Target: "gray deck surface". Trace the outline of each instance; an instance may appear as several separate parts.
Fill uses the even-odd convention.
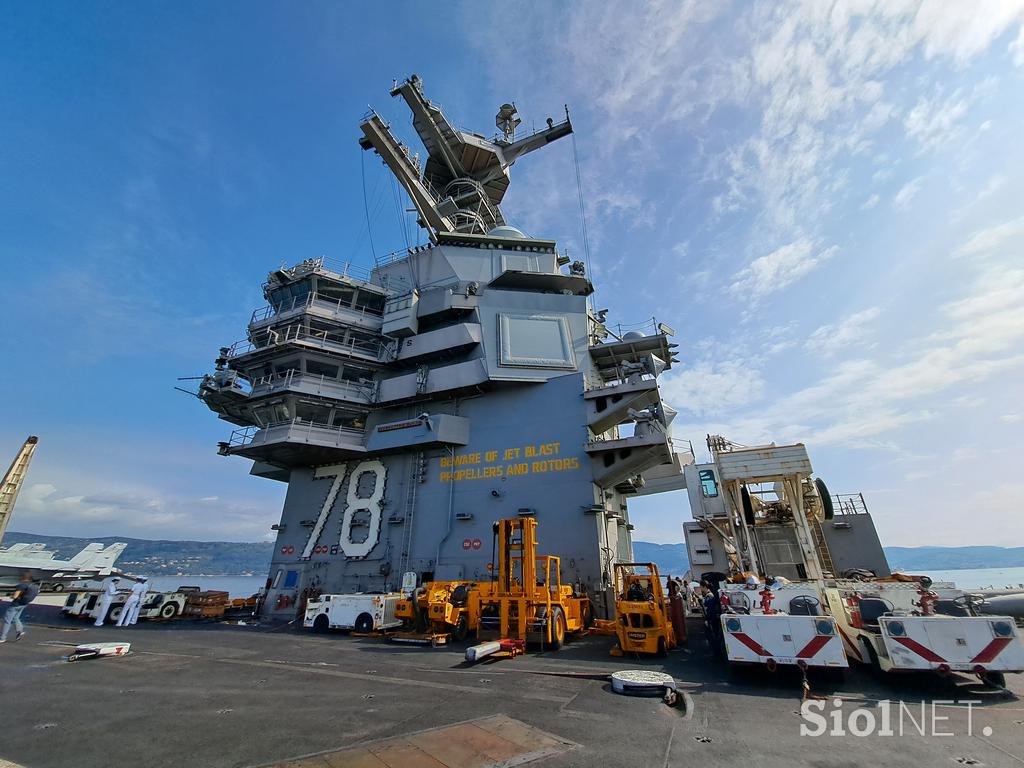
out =
[[[59,617],[54,609],[34,608],[28,635],[21,641],[0,646],[1,758],[29,768],[112,766],[252,766],[276,764],[318,753],[326,755],[296,765],[344,765],[347,760],[330,752],[456,723],[503,715],[570,744],[568,749],[533,763],[545,766],[858,766],[1011,766],[1024,764],[1024,702],[965,687],[968,678],[899,677],[881,680],[857,668],[842,683],[815,682],[815,692],[841,697],[844,713],[886,699],[914,702],[962,698],[982,701],[973,707],[972,735],[966,735],[968,708],[950,703],[937,708],[939,730],[957,732],[956,736],[921,737],[911,729],[902,736],[799,736],[800,676],[759,670],[732,674],[710,659],[701,636],[690,637],[692,650],[675,651],[665,660],[609,657],[610,637],[587,637],[560,651],[465,666],[462,646],[435,650],[398,646],[376,639],[185,623],[101,629]],[[656,699],[621,697],[610,692],[606,676],[612,671],[640,667],[672,673],[689,696],[689,708],[673,710]],[[76,643],[123,640],[132,642],[131,656],[67,663],[60,658]],[[1009,676],[1009,688],[1024,695],[1022,676]]]

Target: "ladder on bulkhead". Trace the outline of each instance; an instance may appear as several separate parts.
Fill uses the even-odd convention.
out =
[[[405,504],[403,512],[403,528],[400,555],[400,565],[398,575],[400,579],[409,569],[413,532],[413,526],[418,484],[423,483],[425,468],[424,456],[422,452],[418,452],[410,457],[411,467],[405,497]]]
[[[13,511],[19,493],[27,473],[32,458],[38,443],[38,436],[29,436],[22,446],[0,484],[0,541],[2,539]]]
[[[819,562],[823,573],[835,576],[835,568],[821,525],[821,521],[815,516],[810,519],[810,525]]]

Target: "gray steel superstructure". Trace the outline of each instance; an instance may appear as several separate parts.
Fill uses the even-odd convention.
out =
[[[307,587],[334,593],[396,589],[408,570],[422,579],[487,579],[494,520],[518,515],[536,515],[543,551],[561,556],[563,583],[579,583],[603,614],[615,561],[633,556],[627,500],[633,495],[683,487],[682,465],[693,461],[689,451],[676,452],[669,432],[673,411],[662,402],[657,379],[673,362],[672,329],[651,319],[646,331],[617,335],[588,301],[593,289],[583,264],[569,261],[551,240],[528,237],[506,223],[498,206],[509,184],[509,166],[518,158],[572,132],[569,118],[517,140],[515,106],[503,104],[495,120],[501,134],[492,139],[454,129],[414,76],[391,91],[405,99],[428,156],[424,163],[401,144],[378,114],[371,112],[362,123],[362,148],[376,152],[408,193],[431,242],[378,260],[368,272],[317,258],[271,272],[263,288],[268,305],[252,313],[246,339],[221,351],[216,371],[201,382],[200,396],[220,417],[238,426],[219,452],[253,460],[252,474],[289,483],[271,567],[267,610],[292,616],[295,601]]]

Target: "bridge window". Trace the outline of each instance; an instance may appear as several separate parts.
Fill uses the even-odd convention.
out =
[[[708,498],[713,498],[719,495],[717,483],[713,470],[702,470],[698,473],[703,497]]]

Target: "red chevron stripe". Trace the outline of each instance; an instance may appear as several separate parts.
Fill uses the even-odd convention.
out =
[[[842,630],[841,626],[837,625],[838,631],[845,641],[849,651],[853,653],[859,661],[863,661],[863,658],[858,647],[855,644],[851,638]]]
[[[755,640],[744,633],[733,633],[732,636],[741,642],[750,649],[760,656],[771,657],[773,654],[758,643]]]
[[[814,657],[820,650],[832,637],[831,635],[817,635],[795,656],[802,659]]]
[[[938,663],[946,662],[946,660],[927,647],[908,637],[892,637],[892,639],[908,648],[929,662]]]
[[[971,663],[989,663],[1011,642],[1011,638],[996,638],[991,641],[978,655],[971,660]]]

